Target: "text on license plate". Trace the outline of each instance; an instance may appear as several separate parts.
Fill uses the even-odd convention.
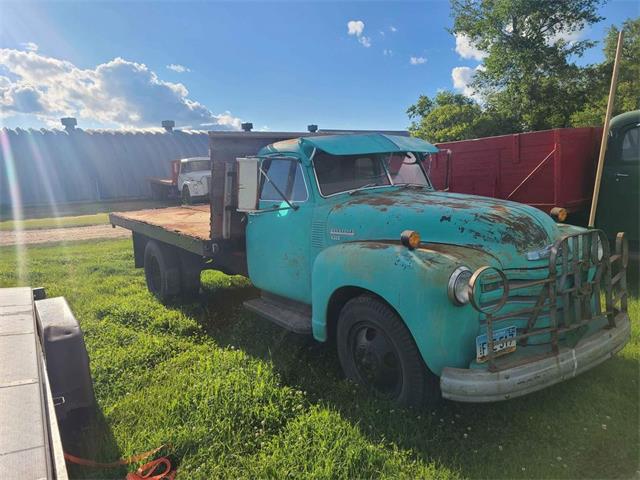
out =
[[[510,326],[505,328],[500,329],[493,331],[493,350],[496,356],[498,356],[510,353],[516,350],[516,343],[515,339],[516,335],[516,326]],[[486,333],[476,337],[477,362],[482,362],[486,361],[488,357],[488,338]]]

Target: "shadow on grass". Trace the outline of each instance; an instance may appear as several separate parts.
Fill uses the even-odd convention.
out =
[[[60,423],[60,428],[64,451],[77,457],[102,463],[114,462],[120,458],[121,454],[114,436],[101,410],[96,406],[94,411],[90,412],[84,409],[70,413],[69,417]],[[124,478],[128,472],[125,466],[117,466],[113,468],[103,468],[78,465],[71,462],[67,462],[70,478]]]
[[[330,407],[354,424],[373,442],[386,441],[413,452],[417,458],[438,463],[460,471],[465,476],[500,478],[516,476],[608,478],[633,476],[637,470],[638,424],[640,420],[637,380],[640,376],[638,362],[630,358],[619,356],[577,378],[525,397],[495,404],[466,404],[443,401],[438,408],[431,410],[400,410],[387,402],[371,398],[359,388],[344,380],[334,345],[321,343],[286,331],[243,310],[241,301],[259,294],[254,288],[242,284],[221,288],[205,289],[201,299],[200,321],[209,336],[219,345],[238,347],[251,356],[270,362],[286,385],[304,391],[309,402]],[[633,292],[637,292],[637,278],[630,277]]]

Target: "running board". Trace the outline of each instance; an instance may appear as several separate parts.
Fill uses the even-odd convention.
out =
[[[312,331],[311,326],[311,307],[308,305],[264,293],[262,297],[245,301],[243,304],[246,309],[288,330],[297,334],[309,335]]]

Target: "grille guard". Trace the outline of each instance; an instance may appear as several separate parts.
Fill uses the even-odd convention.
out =
[[[628,245],[623,233],[618,233],[615,242],[615,253],[611,255],[608,239],[602,230],[593,230],[565,236],[554,243],[550,251],[547,277],[542,279],[526,281],[510,281],[504,271],[488,266],[481,267],[474,272],[468,285],[470,304],[485,317],[488,348],[487,362],[489,371],[496,372],[559,354],[559,336],[578,329],[600,320],[607,319],[607,328],[614,328],[616,314],[627,311],[627,295],[626,272],[628,261]],[[520,358],[517,362],[496,362],[497,353],[493,349],[515,339],[493,340],[493,334],[501,322],[526,319],[526,327],[518,329],[515,340],[518,345],[525,346],[530,338],[537,335],[550,334],[550,351]],[[502,313],[510,298],[516,297],[534,305]],[[548,327],[535,327],[542,314],[549,318]],[[494,291],[492,300],[483,302],[482,295]],[[540,289],[538,294],[520,294],[533,289]],[[495,290],[501,290],[502,294],[497,298]]]

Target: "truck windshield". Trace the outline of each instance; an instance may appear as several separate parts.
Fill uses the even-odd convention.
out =
[[[429,186],[430,184],[415,154],[408,152],[388,154],[354,155],[331,155],[319,150],[314,157],[313,162],[321,193],[325,196],[353,190],[364,187],[388,186],[409,184]]]
[[[181,169],[182,173],[187,173],[201,171],[211,171],[211,164],[209,160],[199,160],[197,161],[182,162]]]

